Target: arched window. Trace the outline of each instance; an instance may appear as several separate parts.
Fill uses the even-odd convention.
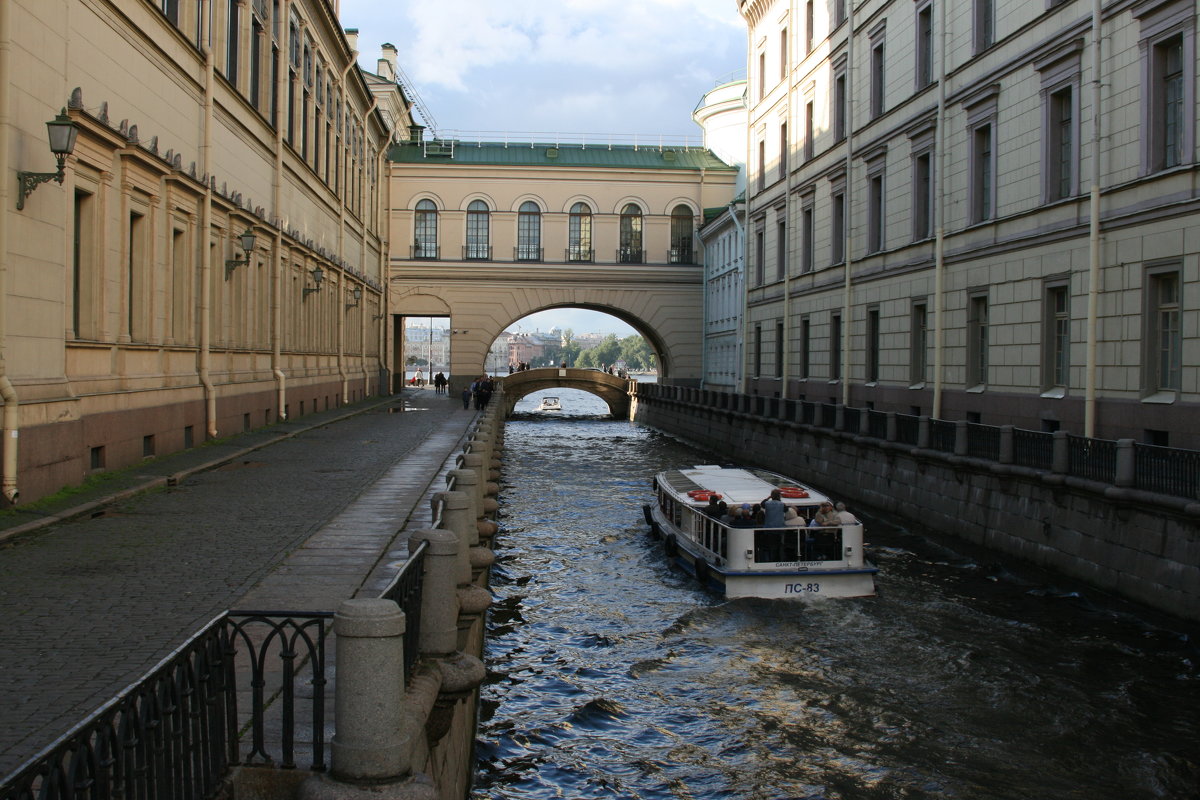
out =
[[[415,210],[413,259],[438,259],[438,214],[437,207],[433,201],[425,199],[418,202]]]
[[[618,263],[627,263],[638,264],[643,263],[643,240],[642,236],[643,226],[642,210],[635,204],[630,203],[623,208],[620,217]]]
[[[567,261],[585,261],[589,262],[593,260],[592,237],[592,213],[590,208],[586,203],[578,202],[571,207],[569,218],[569,232]]]
[[[695,264],[696,260],[693,248],[693,233],[694,217],[690,208],[681,204],[672,209],[671,222],[670,264]]]
[[[490,211],[486,203],[481,200],[474,200],[468,205],[467,216],[466,245],[464,249],[464,259],[491,259],[490,244]]]
[[[516,261],[542,261],[541,230],[541,209],[534,201],[526,201],[520,206],[518,214],[518,235],[516,255]]]

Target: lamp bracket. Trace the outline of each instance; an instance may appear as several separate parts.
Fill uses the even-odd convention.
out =
[[[51,173],[40,173],[21,171],[17,173],[19,188],[17,210],[23,210],[25,200],[40,184],[52,181],[62,184],[65,177],[64,161],[59,158],[59,168],[57,172]]]

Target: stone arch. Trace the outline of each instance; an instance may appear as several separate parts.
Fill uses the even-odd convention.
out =
[[[565,214],[569,214],[574,205],[581,202],[587,204],[593,215],[602,213],[600,205],[595,199],[589,196],[580,194],[569,197],[564,203],[561,209],[561,213]]]
[[[649,204],[643,199],[637,196],[630,195],[622,198],[615,203],[610,213],[617,215],[621,214],[627,205],[632,204],[639,208],[645,217],[654,213]]]
[[[504,386],[504,408],[506,417],[511,414],[516,403],[522,398],[534,392],[550,388],[568,388],[581,390],[597,396],[608,404],[611,414],[617,418],[628,418],[630,405],[629,398],[629,381],[591,369],[544,367],[500,377]]]
[[[427,191],[422,191],[413,194],[400,208],[405,210],[412,211],[421,200],[430,200],[436,205],[439,212],[449,211],[449,207],[442,197],[436,193]]]
[[[489,211],[494,212],[502,210],[498,206],[494,198],[486,193],[477,191],[466,194],[462,197],[460,201],[459,211],[465,212],[473,201],[480,200],[487,204]]]
[[[518,212],[523,204],[527,202],[531,202],[535,203],[543,214],[548,212],[548,206],[544,199],[538,195],[531,193],[527,193],[521,195],[514,200],[509,210],[514,213]]]
[[[671,216],[675,208],[680,205],[688,207],[691,211],[694,217],[701,217],[701,211],[693,200],[683,197],[678,197],[669,201],[659,213],[669,217]]]

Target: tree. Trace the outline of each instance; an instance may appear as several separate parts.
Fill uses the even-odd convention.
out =
[[[620,342],[615,334],[609,333],[601,342],[601,343],[591,350],[593,360],[596,366],[612,365],[620,356],[621,348]]]

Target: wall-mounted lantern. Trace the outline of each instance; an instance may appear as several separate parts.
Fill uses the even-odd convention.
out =
[[[250,253],[254,250],[256,239],[256,235],[252,229],[248,228],[239,238],[243,253],[243,259],[236,259],[226,260],[225,264],[226,268],[226,279],[228,280],[233,270],[240,266],[246,265],[250,263]]]
[[[361,288],[356,286],[351,292],[354,302],[346,305],[346,309],[348,310],[359,306],[362,295],[362,292]]]
[[[302,294],[302,299],[307,299],[308,294],[321,291],[324,276],[324,271],[319,267],[315,267],[311,272],[315,288],[304,287]]]
[[[57,171],[53,173],[18,172],[19,191],[17,205],[18,210],[23,209],[25,200],[40,184],[53,180],[62,185],[65,175],[65,160],[73,151],[79,130],[63,109],[54,120],[46,122],[50,148],[57,160]]]

